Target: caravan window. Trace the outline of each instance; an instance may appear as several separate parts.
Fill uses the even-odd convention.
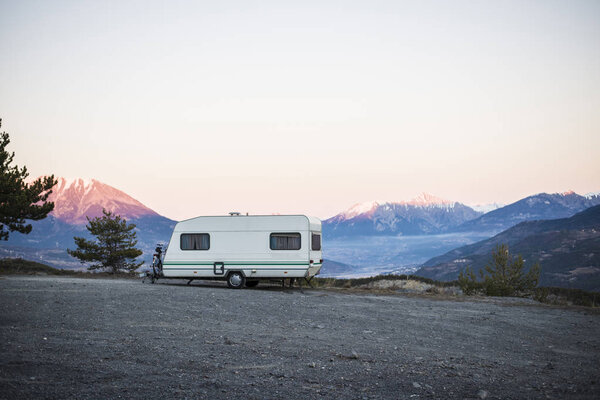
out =
[[[312,233],[312,235],[311,246],[313,251],[320,251],[321,249],[321,236],[320,234]]]
[[[180,246],[181,250],[208,250],[210,247],[210,238],[209,234],[205,233],[199,234],[181,234],[180,239]]]
[[[301,237],[300,233],[271,233],[270,238],[270,246],[271,250],[299,250],[301,247]]]

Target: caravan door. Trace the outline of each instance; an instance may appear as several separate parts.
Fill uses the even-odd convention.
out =
[[[213,266],[213,270],[215,275],[219,276],[224,275],[225,270],[223,262],[215,262]]]
[[[322,235],[320,231],[310,231],[310,237],[309,252],[310,264],[309,269],[307,273],[307,277],[311,277],[318,274],[322,266],[322,256],[321,245]]]

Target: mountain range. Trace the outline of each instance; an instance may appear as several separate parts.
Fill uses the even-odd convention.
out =
[[[464,222],[453,230],[456,231],[481,231],[500,232],[521,222],[525,221],[551,219],[570,217],[576,213],[596,205],[600,204],[600,196],[597,194],[589,194],[585,196],[580,195],[572,191],[561,193],[553,193],[555,194],[542,193],[527,197],[518,201],[500,208],[493,210],[474,219]]]
[[[343,212],[323,221],[323,237],[358,236],[368,236],[377,235],[381,236],[396,235],[421,235],[442,233],[450,231],[468,221],[483,215],[470,207],[461,203],[443,199],[424,193],[410,201],[392,202],[370,202],[358,204]]]
[[[544,286],[552,286],[571,287],[589,290],[600,291],[600,204],[587,209],[568,218],[522,222],[489,239],[461,247],[429,260],[415,274],[439,280],[452,280],[457,278],[460,271],[468,266],[477,272],[490,261],[492,251],[500,244],[507,244],[511,253],[523,255],[527,267],[539,262],[542,268],[540,284]]]
[[[360,236],[425,235],[458,232],[484,232],[497,233],[524,221],[561,218],[568,217],[587,208],[600,204],[600,197],[597,193],[584,196],[570,192],[552,194],[540,193],[492,210],[486,213],[479,212],[464,204],[439,198],[425,193],[409,201],[393,202],[370,202],[357,204],[345,211],[323,221],[323,233],[325,238]]]

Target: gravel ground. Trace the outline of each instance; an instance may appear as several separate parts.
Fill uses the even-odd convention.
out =
[[[581,309],[542,306],[514,300],[456,301],[416,297],[340,293],[335,291],[283,290],[277,287],[231,290],[218,284],[198,283],[186,286],[184,281],[164,281],[153,285],[134,280],[39,277],[7,277],[0,279],[0,398],[100,398],[202,398],[259,399],[267,398],[414,399],[515,398],[600,399],[600,315]]]

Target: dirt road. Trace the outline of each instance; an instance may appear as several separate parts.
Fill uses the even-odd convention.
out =
[[[72,398],[85,399],[130,398],[219,398],[236,399],[291,398],[389,399],[538,398],[600,398],[600,315],[583,310],[554,308],[512,300],[468,301],[446,301],[412,297],[345,294],[330,291],[284,290],[276,287],[234,290],[218,285],[195,283],[188,287],[181,280],[152,285],[130,280],[35,277],[5,277],[0,282],[0,398]]]

